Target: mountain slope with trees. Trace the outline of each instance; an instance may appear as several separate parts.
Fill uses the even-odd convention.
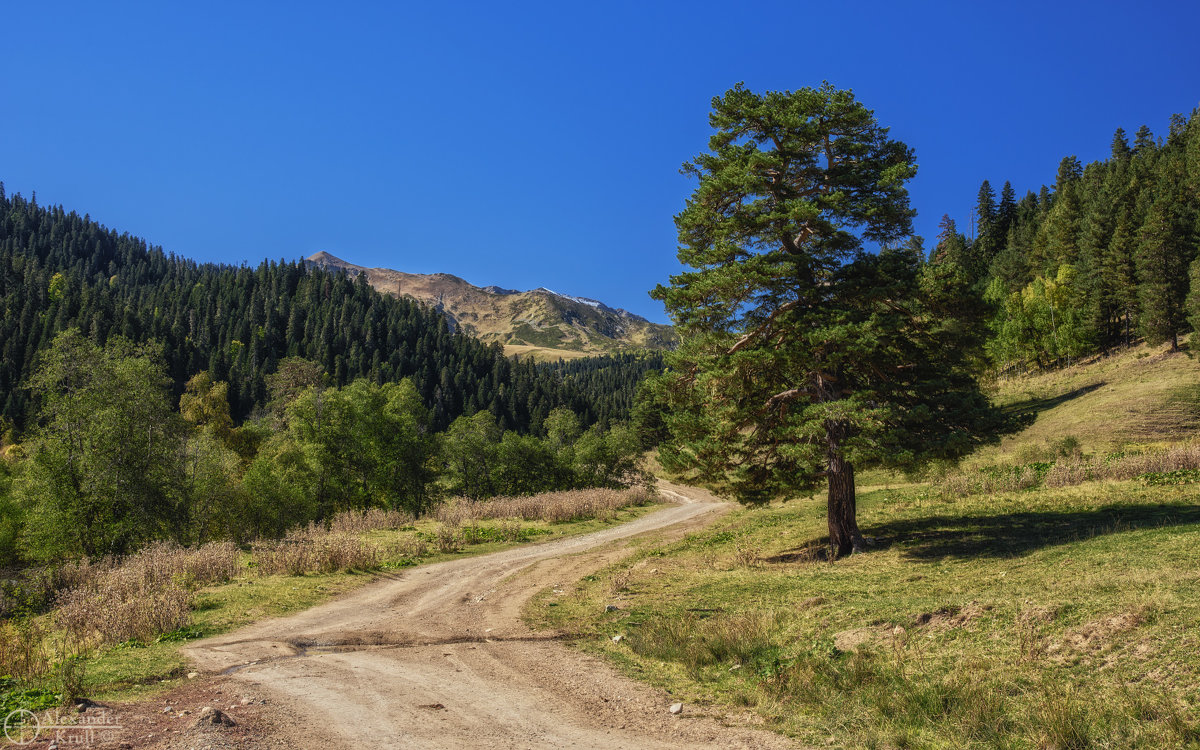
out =
[[[74,327],[100,347],[116,335],[135,343],[156,341],[176,400],[190,377],[205,370],[214,381],[227,383],[231,416],[238,423],[268,404],[267,378],[284,358],[297,357],[316,363],[336,388],[362,377],[378,385],[410,378],[438,430],[460,416],[489,410],[503,429],[537,433],[553,408],[570,407],[587,427],[601,419],[624,419],[639,370],[622,382],[627,394],[619,407],[609,394],[586,389],[553,367],[506,358],[501,347],[449,329],[439,312],[413,300],[379,293],[363,277],[311,267],[303,262],[266,261],[255,267],[202,264],[163,251],[134,236],[107,229],[90,218],[6,193],[0,189],[0,417],[19,428],[26,427],[31,405],[28,387],[38,356],[57,334]],[[604,359],[575,366],[577,370],[612,369],[617,361]]]

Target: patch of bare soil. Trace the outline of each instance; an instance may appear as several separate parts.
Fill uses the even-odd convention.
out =
[[[717,518],[731,506],[684,487],[663,483],[662,493],[677,503],[626,524],[584,536],[412,569],[296,615],[255,624],[230,634],[189,644],[187,653],[204,675],[158,703],[123,707],[131,726],[123,740],[134,747],[179,748],[467,748],[768,748],[796,746],[785,737],[746,727],[742,716],[686,705],[678,715],[668,711],[677,698],[622,676],[600,660],[565,647],[560,634],[533,632],[521,622],[520,611],[529,598],[545,588],[566,586],[633,551],[629,541],[641,535],[678,537]],[[225,711],[237,725],[194,723],[205,705]],[[170,714],[159,712],[172,700]]]
[[[838,650],[846,652],[854,651],[865,646],[870,646],[880,644],[890,644],[904,633],[903,628],[890,625],[880,625],[876,626],[855,628],[837,632],[833,634],[834,645]]]
[[[130,750],[134,748],[193,749],[223,750],[227,748],[295,747],[279,737],[271,739],[279,727],[287,725],[289,718],[260,693],[246,690],[244,686],[229,680],[217,678],[201,678],[187,683],[153,700],[135,703],[105,702],[87,702],[82,706],[40,715],[37,735],[27,746],[44,750],[51,748],[86,747],[101,750]]]
[[[993,609],[993,605],[983,605],[976,601],[972,601],[961,607],[945,607],[932,612],[922,613],[914,618],[913,626],[937,630],[949,630],[963,628]]]
[[[1109,650],[1121,635],[1137,629],[1145,622],[1146,614],[1143,610],[1135,609],[1116,613],[1109,616],[1090,621],[1069,630],[1063,636],[1062,641],[1048,646],[1048,652],[1061,659],[1069,659],[1071,654],[1103,653]]]

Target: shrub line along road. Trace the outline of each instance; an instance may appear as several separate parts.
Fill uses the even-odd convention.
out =
[[[415,568],[292,616],[260,622],[234,632],[190,644],[184,651],[202,670],[228,673],[229,678],[269,697],[275,708],[275,738],[295,747],[352,748],[668,748],[795,747],[786,738],[759,730],[724,726],[719,714],[689,705],[680,717],[667,712],[673,697],[618,674],[603,661],[565,647],[554,633],[535,633],[521,622],[520,610],[533,595],[547,588],[568,586],[582,577],[633,552],[629,539],[652,532],[674,538],[712,522],[732,506],[703,491],[663,482],[659,489],[672,504],[628,523],[585,535]]]

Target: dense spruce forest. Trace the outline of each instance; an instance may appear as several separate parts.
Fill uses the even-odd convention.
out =
[[[595,423],[605,426],[631,419],[639,385],[648,374],[660,372],[665,368],[663,353],[659,351],[645,351],[561,360],[540,366],[561,377],[563,381],[586,397],[587,418],[585,424]]]
[[[336,388],[364,378],[379,385],[410,378],[431,414],[435,429],[445,429],[456,417],[490,410],[503,429],[540,434],[546,417],[556,407],[568,407],[588,426],[627,419],[636,383],[647,369],[661,368],[661,358],[625,355],[541,366],[504,357],[501,348],[449,331],[441,314],[408,298],[395,298],[375,292],[364,280],[308,267],[302,262],[266,261],[254,268],[199,263],[167,253],[137,237],[117,232],[61,207],[42,207],[18,194],[7,196],[0,182],[0,343],[0,417],[19,430],[27,425],[30,407],[28,385],[37,357],[59,332],[76,327],[100,347],[115,335],[133,342],[158,342],[175,399],[191,376],[205,370],[214,381],[229,383],[227,396],[234,421],[240,424],[268,402],[266,379],[285,357],[299,357],[319,364]]]
[[[1173,115],[1166,138],[1156,138],[1148,126],[1138,128],[1131,144],[1124,129],[1113,134],[1110,158],[1082,165],[1076,156],[1066,156],[1059,165],[1054,185],[1018,198],[1012,184],[1005,182],[998,195],[988,180],[981,185],[969,232],[964,233],[946,216],[930,260],[957,266],[987,304],[979,307],[988,331],[987,352],[999,370],[1049,367],[1142,339],[1152,344],[1168,342],[1178,349],[1180,335],[1200,326],[1200,267],[1196,263],[1200,234],[1200,112],[1188,117]]]
[[[358,278],[284,261],[245,267],[195,263],[62,209],[7,195],[0,184],[0,342],[0,420],[0,566],[129,553],[159,539],[190,546],[221,538],[245,543],[345,512],[384,508],[421,516],[449,497],[483,498],[583,488],[624,486],[645,477],[637,464],[643,448],[638,432],[626,424],[642,376],[663,368],[662,355],[632,353],[545,364],[505,357],[501,346],[451,332],[443,315],[416,301],[381,294]]]

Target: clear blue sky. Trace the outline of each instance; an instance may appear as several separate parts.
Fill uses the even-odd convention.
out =
[[[1188,112],[1200,102],[1200,6],[1189,2],[1107,3],[689,2],[407,3],[45,2],[6,3],[0,34],[0,178],[10,190],[64,206],[198,260],[256,263],[265,257],[297,258],[323,249],[354,262],[418,272],[446,271],[477,283],[519,288],[542,286],[602,300],[665,321],[646,291],[678,269],[673,219],[693,187],[677,168],[706,145],[710,99],[741,80],[754,90],[801,88],[828,80],[855,93],[916,152],[921,171],[911,187],[918,232],[930,239],[943,212],[965,223],[981,180],[1012,181],[1019,194],[1052,181],[1060,157],[1104,158],[1117,125],[1131,132],[1144,123],[1164,135],[1171,112]]]

